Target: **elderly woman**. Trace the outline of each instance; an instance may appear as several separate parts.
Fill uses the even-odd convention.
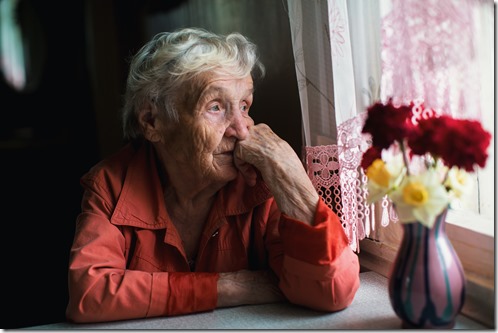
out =
[[[123,116],[124,133],[129,142],[121,151],[93,167],[81,180],[84,191],[81,212],[77,219],[74,242],[70,251],[68,320],[76,322],[92,322],[175,315],[212,310],[219,307],[287,301],[321,311],[338,311],[350,305],[359,286],[359,265],[357,255],[351,250],[339,219],[317,194],[300,160],[291,147],[264,124],[255,125],[249,114],[254,92],[254,81],[264,75],[264,68],[257,58],[255,45],[239,34],[218,35],[199,29],[184,29],[169,33],[160,33],[142,48],[132,60],[127,86]]]

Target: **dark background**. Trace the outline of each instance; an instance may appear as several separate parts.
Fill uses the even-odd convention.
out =
[[[19,0],[19,20],[31,65],[30,82],[26,91],[15,91],[0,74],[0,169],[2,248],[2,311],[0,327],[4,329],[26,327],[64,321],[67,301],[67,279],[68,257],[81,198],[79,179],[92,165],[118,149],[121,144],[121,127],[119,117],[129,58],[146,41],[159,31],[167,31],[186,26],[197,26],[220,33],[241,32],[259,46],[262,61],[267,69],[266,78],[256,90],[252,113],[254,121],[268,123],[280,137],[286,139],[300,156],[301,152],[301,126],[299,101],[285,1],[251,0],[162,0],[125,1],[121,0]]]

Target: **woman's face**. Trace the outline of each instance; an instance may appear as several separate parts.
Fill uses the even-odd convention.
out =
[[[193,173],[201,176],[203,180],[219,182],[227,182],[236,178],[238,172],[234,165],[234,159],[233,152],[236,141],[244,139],[248,134],[248,127],[253,125],[254,121],[249,115],[249,110],[253,100],[253,81],[250,75],[241,79],[236,79],[219,75],[212,75],[199,82],[198,88],[189,88],[180,95],[184,96],[178,106],[179,122],[167,130],[163,141],[166,154],[165,163],[175,163],[180,169],[179,173]],[[171,172],[171,167],[167,169]]]

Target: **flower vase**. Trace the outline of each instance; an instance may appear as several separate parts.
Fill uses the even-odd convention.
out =
[[[431,229],[418,222],[403,224],[403,236],[389,279],[389,295],[392,307],[397,315],[402,321],[402,328],[421,328],[448,329],[454,326],[456,317],[462,308],[464,303],[466,282],[461,262],[448,237],[445,230],[445,220],[448,208],[435,218],[437,219]]]

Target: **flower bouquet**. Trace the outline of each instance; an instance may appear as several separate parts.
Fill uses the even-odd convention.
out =
[[[467,192],[471,181],[469,174],[476,165],[484,167],[488,156],[486,152],[492,136],[483,129],[479,121],[456,119],[446,115],[439,115],[432,108],[420,113],[426,116],[417,119],[413,111],[415,107],[423,109],[423,105],[414,104],[395,106],[390,99],[386,104],[376,103],[369,107],[367,117],[362,132],[372,135],[372,145],[363,155],[361,165],[367,176],[368,203],[373,203],[387,196],[392,202],[404,232],[389,278],[389,294],[392,307],[406,328],[452,328],[455,324],[455,318],[463,306],[465,297],[465,278],[462,265],[444,230],[446,214],[451,202],[458,199]]]
[[[378,201],[387,195],[394,205],[400,222],[407,223],[417,221],[430,228],[439,214],[448,207],[453,200],[457,200],[470,191],[472,184],[472,179],[468,173],[473,171],[476,165],[484,168],[488,155],[486,151],[490,143],[491,134],[483,129],[478,121],[453,118],[447,115],[438,115],[434,109],[424,110],[425,117],[417,120],[413,112],[414,104],[395,106],[390,99],[386,104],[378,102],[370,106],[362,131],[371,135],[372,145],[363,155],[361,165],[368,178],[367,186],[368,192],[367,203],[370,204]],[[416,106],[423,108],[423,104]]]

